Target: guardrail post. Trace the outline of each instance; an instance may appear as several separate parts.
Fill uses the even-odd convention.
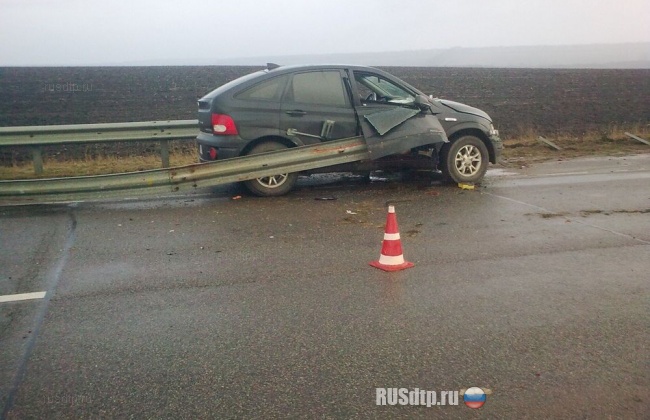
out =
[[[162,167],[167,169],[170,165],[169,158],[169,141],[167,140],[161,140],[160,143],[160,148],[162,163]]]
[[[32,154],[34,170],[36,175],[42,175],[43,173],[42,147],[38,146],[30,147]]]
[[[630,133],[626,132],[625,131],[625,135],[633,139],[650,146],[650,141],[644,139]]]
[[[553,142],[539,135],[538,140],[541,142],[556,150],[560,151],[563,149],[557,145]]]

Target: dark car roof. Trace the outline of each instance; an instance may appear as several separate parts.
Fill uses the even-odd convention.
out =
[[[310,70],[333,69],[350,69],[363,70],[382,71],[372,67],[359,65],[347,64],[338,64],[332,63],[330,64],[304,64],[286,65],[282,65],[269,71],[290,70]]]
[[[399,80],[403,83],[407,84],[395,76],[380,69],[372,67],[359,65],[347,64],[315,64],[311,65],[307,64],[299,64],[297,65],[289,65],[276,67],[270,70],[267,69],[261,70],[270,74],[273,73],[277,74],[282,73],[288,73],[296,71],[313,70],[338,69],[347,69],[359,71],[369,71],[383,75]]]
[[[274,74],[289,73],[301,70],[314,70],[337,69],[348,69],[354,71],[370,71],[387,77],[390,79],[398,80],[402,84],[415,92],[423,94],[420,90],[396,76],[383,70],[374,67],[364,66],[357,64],[290,64],[292,65],[280,66],[268,71],[268,68],[263,71],[269,74]],[[270,63],[269,66],[273,66]]]
[[[202,99],[208,99],[226,92],[234,88],[245,85],[253,85],[259,80],[278,75],[292,73],[298,71],[320,70],[331,69],[349,69],[355,71],[370,71],[398,81],[413,91],[419,93],[423,92],[395,76],[380,69],[361,65],[339,64],[319,64],[311,65],[305,64],[280,66],[269,63],[266,68],[246,75],[225,84],[217,88],[206,95]]]

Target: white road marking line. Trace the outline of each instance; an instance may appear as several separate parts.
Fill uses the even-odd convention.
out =
[[[650,241],[645,240],[626,233],[620,232],[583,221],[569,215],[562,216],[563,217],[576,223],[581,225],[586,226],[597,229],[616,235],[624,237],[640,242],[644,244],[650,245]],[[487,192],[481,192],[484,194],[488,195],[513,202],[540,210],[546,213],[554,213],[554,212],[546,208],[514,199],[509,197]]]
[[[561,176],[580,175],[587,175],[593,172],[585,171],[578,171],[576,172],[565,172],[557,173],[545,174],[541,176]]]
[[[45,291],[41,292],[38,292],[18,294],[8,295],[4,295],[0,296],[0,303],[7,302],[21,301],[25,300],[40,299],[44,298],[46,296],[46,292]]]

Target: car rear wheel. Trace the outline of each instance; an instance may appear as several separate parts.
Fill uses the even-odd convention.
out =
[[[246,181],[242,184],[253,194],[259,196],[279,196],[288,193],[293,187],[298,177],[298,173],[286,173],[276,175],[263,177]],[[252,148],[246,155],[249,155],[285,149],[288,147],[283,144],[272,140],[259,144]]]
[[[489,153],[484,143],[477,137],[471,135],[467,135],[459,138],[451,143],[444,146],[442,152],[441,169],[446,179],[453,182],[460,183],[466,183],[477,182],[481,180],[487,170],[489,159]]]

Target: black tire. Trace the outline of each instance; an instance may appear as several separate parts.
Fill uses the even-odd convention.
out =
[[[287,173],[250,180],[243,182],[244,187],[253,194],[261,197],[276,196],[280,196],[286,194],[292,189],[296,182],[298,175],[297,173]],[[274,141],[269,141],[258,144],[246,154],[249,155],[285,149],[288,147],[281,143]]]
[[[443,147],[441,155],[441,169],[445,178],[448,182],[463,183],[472,183],[479,182],[483,177],[488,168],[489,158],[489,153],[487,148],[483,141],[476,137],[471,135],[467,135],[459,138]]]

